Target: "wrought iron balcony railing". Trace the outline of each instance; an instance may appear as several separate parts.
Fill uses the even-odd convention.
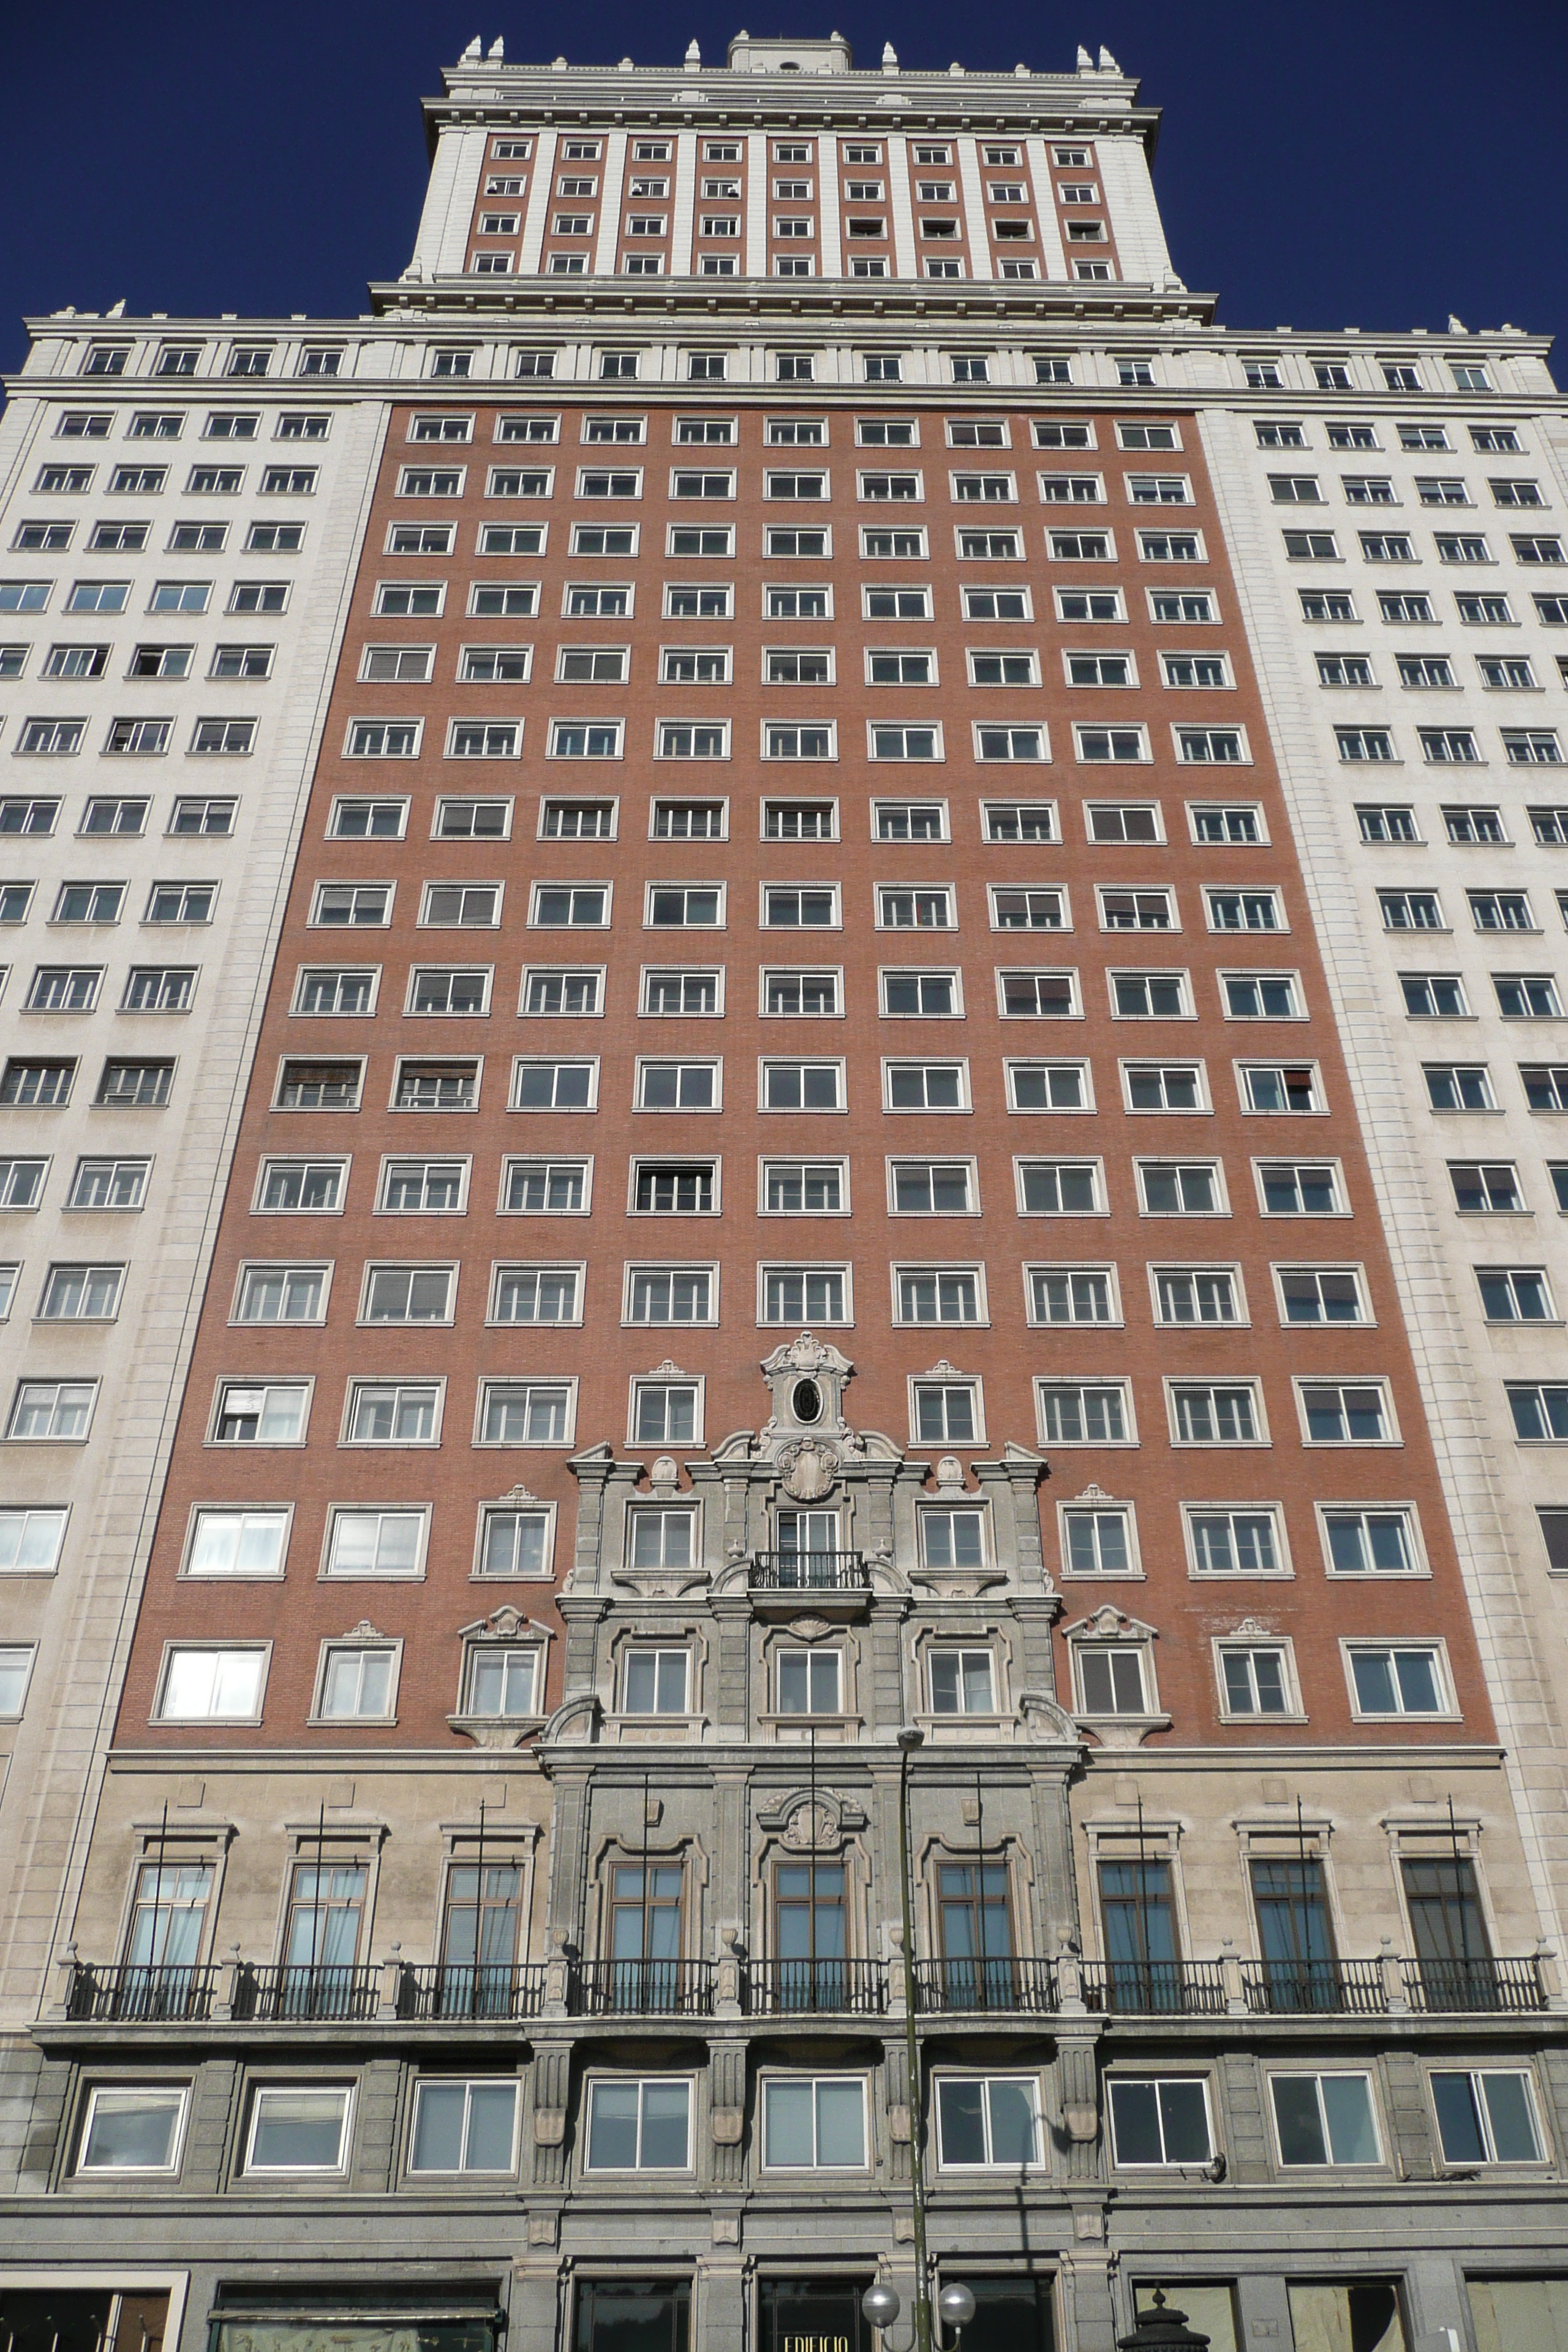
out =
[[[690,1960],[613,1960],[579,1963],[572,1969],[568,1999],[572,2012],[584,2015],[709,2015],[712,2011],[716,1970],[714,1963]]]
[[[992,2012],[1052,2013],[1058,2007],[1055,1963],[1046,1958],[999,1957],[915,1961],[913,1972],[916,2006],[924,2014]]]
[[[140,1963],[104,1968],[72,1962],[66,1997],[66,2013],[72,2021],[142,2023],[205,2021],[211,2014],[216,1970],[211,1967]]]
[[[395,2005],[399,2019],[450,2022],[481,2020],[506,2021],[538,2017],[542,2007],[545,1981],[543,1962],[525,1964],[437,1964],[399,1968]]]
[[[1244,1995],[1252,2014],[1295,2014],[1319,2012],[1380,2014],[1387,2010],[1387,1991],[1381,1960],[1336,1958],[1247,1961],[1241,1967]]]
[[[743,1980],[746,2010],[752,2015],[784,2016],[824,2012],[871,2015],[883,2013],[887,2006],[887,1971],[882,1962],[864,1959],[810,1958],[749,1962]]]
[[[1413,2009],[1426,2013],[1492,2011],[1523,2013],[1540,2011],[1547,2005],[1539,1961],[1532,1956],[1524,1958],[1446,1958],[1406,1959],[1401,1963],[1405,1996]]]
[[[236,2021],[267,2022],[325,2022],[370,2021],[377,2015],[383,1971],[380,1968],[330,1964],[285,1964],[262,1969],[241,1962],[235,1970],[231,2011]]]
[[[758,1591],[862,1591],[869,1590],[869,1570],[859,1552],[831,1550],[778,1551],[755,1552],[747,1573],[749,1588]]]
[[[1083,1999],[1089,2008],[1118,2014],[1221,2015],[1226,2012],[1226,2000],[1223,1964],[1218,1961],[1147,1961],[1114,1960],[1082,1967]]]

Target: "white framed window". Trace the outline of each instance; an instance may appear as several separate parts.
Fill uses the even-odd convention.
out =
[[[1061,1556],[1064,1574],[1101,1578],[1139,1577],[1142,1572],[1137,1541],[1135,1516],[1130,1505],[1079,1502],[1058,1506]]]
[[[926,761],[945,760],[942,724],[900,725],[867,720],[868,757],[876,761]]]
[[[153,1712],[154,1721],[173,1723],[219,1722],[253,1723],[259,1721],[271,1644],[264,1643],[232,1646],[175,1643],[165,1645]]]
[[[426,2078],[416,2083],[407,2163],[410,2175],[510,2175],[517,2169],[517,2079]]]
[[[1082,1019],[1082,1006],[1076,970],[1011,970],[1000,967],[995,973],[999,1011],[1004,1018],[1043,1019]]]
[[[658,1648],[638,1644],[626,1651],[622,1670],[622,1708],[626,1714],[683,1717],[689,1712],[688,1689],[691,1659],[687,1648]]]
[[[179,2173],[190,2095],[189,2083],[166,2084],[93,2085],[88,2093],[74,2169],[79,2175],[160,2174],[170,2178]]]
[[[680,1017],[716,1017],[723,1013],[725,1002],[725,967],[677,966],[673,968],[644,967],[640,976],[639,1015],[650,1018]]]
[[[1356,1265],[1325,1266],[1277,1265],[1272,1268],[1282,1325],[1337,1325],[1371,1323],[1363,1270]]]
[[[938,2162],[943,2171],[1030,2168],[1046,2161],[1044,2135],[1039,2108],[1038,2080],[1035,2075],[963,2075],[939,2074],[934,2082]]]
[[[700,1444],[703,1442],[705,1419],[705,1378],[677,1373],[672,1366],[668,1375],[662,1367],[652,1375],[634,1377],[630,1383],[628,1419],[628,1444],[665,1446]]]
[[[636,1066],[634,1103],[638,1110],[679,1112],[715,1111],[722,1108],[722,1058],[671,1059],[638,1056]]]
[[[990,925],[994,930],[1065,930],[1072,928],[1070,904],[1067,891],[1059,887],[1008,887],[990,883],[987,887]]]
[[[839,885],[832,883],[805,884],[765,881],[760,885],[760,925],[766,929],[837,929],[843,927]]]
[[[1441,1642],[1398,1643],[1342,1640],[1341,1646],[1350,1688],[1352,1714],[1359,1720],[1396,1719],[1405,1717],[1457,1717],[1458,1711],[1453,1699],[1445,1646]]]
[[[850,1195],[848,1160],[845,1159],[793,1159],[762,1156],[758,1162],[758,1211],[763,1215],[847,1215]]]
[[[877,929],[946,930],[957,928],[955,892],[949,886],[937,885],[922,887],[884,884],[877,885],[875,899]]]
[[[1342,1216],[1349,1213],[1342,1169],[1338,1160],[1269,1160],[1252,1162],[1262,1213],[1268,1216]]]
[[[912,1159],[890,1158],[886,1161],[889,1213],[900,1215],[973,1215],[979,1213],[977,1163],[972,1159]]]
[[[1210,1109],[1205,1065],[1201,1062],[1153,1062],[1123,1060],[1119,1065],[1124,1108],[1132,1114],[1155,1113],[1206,1112]]]
[[[499,1208],[502,1214],[584,1214],[591,1207],[593,1159],[527,1154],[505,1157],[502,1160]]]
[[[879,969],[879,1008],[883,1018],[962,1018],[964,1012],[962,971],[953,967],[930,970],[903,966]]]
[[[1324,1553],[1326,1571],[1331,1577],[1412,1576],[1428,1573],[1420,1538],[1418,1518],[1413,1505],[1394,1503],[1373,1505],[1315,1501],[1314,1507]]]
[[[1080,1325],[1111,1327],[1123,1321],[1115,1265],[1080,1265],[1053,1262],[1023,1266],[1028,1322],[1034,1327]]]
[[[555,1504],[531,1500],[523,1505],[510,1501],[480,1508],[473,1575],[484,1578],[547,1578],[552,1569],[555,1519]]]
[[[760,1327],[847,1326],[853,1322],[853,1269],[847,1265],[764,1262],[758,1265],[756,1319]]]
[[[1006,1060],[1004,1064],[1008,1108],[1020,1113],[1089,1112],[1095,1108],[1091,1064],[1086,1060]]]
[[[1244,1328],[1248,1322],[1241,1270],[1237,1265],[1149,1265],[1148,1271],[1156,1324],[1178,1328]]]
[[[1126,1637],[1110,1641],[1078,1640],[1070,1644],[1078,1712],[1089,1718],[1146,1717],[1157,1711],[1152,1650],[1144,1638]]]
[[[585,1267],[583,1264],[552,1265],[500,1263],[492,1267],[487,1321],[494,1325],[569,1326],[580,1324]]]
[[[1291,1574],[1284,1519],[1279,1505],[1269,1503],[1247,1505],[1185,1503],[1181,1507],[1190,1573],[1199,1577],[1273,1577]]]
[[[10,1507],[0,1509],[0,1575],[50,1575],[56,1572],[68,1516],[68,1507]]]
[[[283,1576],[291,1515],[288,1506],[267,1508],[231,1508],[200,1506],[192,1512],[181,1576],[277,1579]]]
[[[1241,971],[1221,972],[1218,977],[1225,1016],[1227,1020],[1302,1020],[1307,1018],[1300,974],[1293,971]]]
[[[1105,1214],[1106,1200],[1103,1161],[1098,1158],[1061,1159],[1018,1159],[1014,1163],[1019,1214],[1057,1216]]]
[[[1302,1719],[1303,1714],[1295,1673],[1292,1644],[1289,1641],[1245,1642],[1216,1640],[1213,1645],[1222,1721]]]
[[[429,1513],[426,1507],[341,1506],[330,1509],[324,1549],[323,1575],[344,1579],[416,1579],[423,1576]]]
[[[899,1325],[979,1326],[989,1322],[984,1265],[894,1264],[891,1269],[894,1322]]]
[[[603,2078],[591,2079],[587,2086],[587,2119],[584,2163],[586,2172],[632,2171],[683,2171],[690,2169],[691,2082],[681,2077]]]
[[[1389,1385],[1385,1380],[1330,1381],[1299,1378],[1294,1381],[1303,1444],[1310,1445],[1398,1444],[1400,1438]]]
[[[1088,840],[1098,845],[1163,845],[1165,838],[1162,807],[1159,803],[1086,802],[1082,807]]]
[[[867,2166],[866,2083],[862,2076],[805,2076],[764,2075],[761,2085],[763,2167],[767,2169],[863,2170]]]
[[[212,1444],[295,1445],[303,1444],[310,1396],[310,1381],[260,1382],[230,1381],[219,1382],[206,1440]]]
[[[1278,2152],[1282,2168],[1378,2166],[1384,2162],[1370,2075],[1364,2073],[1335,2072],[1331,2073],[1272,2073],[1268,2084]]]
[[[5,1435],[9,1442],[84,1444],[89,1436],[99,1385],[98,1381],[21,1380],[16,1384]]]
[[[321,882],[315,885],[310,918],[310,926],[323,928],[385,928],[390,924],[395,887],[392,882],[331,884]]]
[[[1137,1443],[1130,1385],[1123,1380],[1065,1380],[1055,1378],[1037,1378],[1035,1391],[1040,1437],[1043,1443],[1063,1445],[1130,1445]]]
[[[231,1321],[237,1323],[318,1323],[324,1320],[332,1269],[331,1264],[250,1264],[240,1266]]]
[[[1249,847],[1268,844],[1270,838],[1261,804],[1250,803],[1233,803],[1192,802],[1186,803],[1190,836],[1194,843],[1205,845]]]
[[[1260,1384],[1252,1379],[1216,1382],[1168,1379],[1164,1381],[1172,1445],[1176,1446],[1266,1445],[1269,1441]]]
[[[1134,1162],[1142,1213],[1150,1216],[1229,1216],[1230,1211],[1223,1165],[1218,1160],[1139,1160]]]
[[[1538,2120],[1531,2072],[1527,2069],[1455,2071],[1433,2069],[1428,2078],[1444,2162],[1452,2166],[1543,2163],[1547,2155]]]
[[[1114,2074],[1107,2075],[1106,2086],[1114,2161],[1119,2168],[1205,2166],[1214,2155],[1207,2078],[1200,2075],[1142,2077]]]
[[[401,1643],[356,1640],[321,1644],[315,1696],[310,1719],[313,1722],[395,1721]]]
[[[690,1264],[632,1264],[626,1266],[623,1281],[622,1323],[630,1326],[710,1326],[719,1322],[719,1269],[716,1262]]]
[[[574,1442],[578,1382],[574,1378],[552,1380],[486,1380],[479,1383],[474,1444],[484,1447],[563,1447]]]
[[[355,1381],[349,1382],[340,1443],[351,1445],[432,1445],[439,1443],[445,1391],[445,1381]]]
[[[769,1111],[837,1112],[847,1108],[847,1065],[842,1057],[805,1060],[765,1056],[759,1058],[759,1108]]]
[[[910,1443],[918,1446],[984,1444],[985,1434],[983,1391],[979,1380],[952,1374],[952,1368],[939,1364],[931,1374],[908,1378]]]
[[[311,2084],[258,2084],[252,2087],[243,2169],[247,2175],[339,2175],[346,2169],[354,2096],[352,2085],[327,2087]]]
[[[973,1107],[967,1058],[923,1061],[882,1059],[882,1108],[888,1111],[966,1112]]]

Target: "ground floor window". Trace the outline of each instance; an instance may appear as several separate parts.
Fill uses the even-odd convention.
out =
[[[577,2290],[575,2352],[689,2352],[691,2285],[685,2280],[587,2280],[581,2282]]]
[[[1387,2280],[1288,2284],[1288,2294],[1295,2352],[1407,2352],[1407,2338],[1403,2322],[1397,2284]]]
[[[1195,2283],[1169,2279],[1140,2281],[1134,2283],[1135,2311],[1140,2318],[1154,2308],[1155,2292],[1163,2293],[1167,2317],[1173,2310],[1184,2313],[1188,2328],[1208,2336],[1212,2352],[1238,2352],[1240,2339],[1237,2323],[1234,2285],[1228,2282]],[[1347,2336],[1342,2352],[1352,2352],[1352,2340]]]
[[[22,2289],[0,2287],[0,2342],[11,2352],[162,2352],[168,2315],[167,2294],[118,2293],[110,2288]]]
[[[763,2279],[759,2286],[759,2352],[871,2352],[872,2336],[860,2310],[860,2298],[871,2281],[869,2275],[854,2279]]]
[[[961,2283],[970,2287],[976,2305],[974,2320],[962,2331],[963,2352],[1055,2352],[1056,2339],[1053,2319],[1053,2282],[1049,2276],[977,2277],[961,2264],[944,2273],[942,2284]],[[1216,2345],[1215,2352],[1232,2352],[1232,2347]]]
[[[1468,2280],[1468,2289],[1479,2352],[1512,2352],[1513,2347],[1529,2346],[1532,2352],[1568,2352],[1568,2277],[1512,2277]]]

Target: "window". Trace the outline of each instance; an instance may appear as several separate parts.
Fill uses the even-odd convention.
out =
[[[1320,1506],[1323,1535],[1331,1575],[1409,1575],[1417,1570],[1419,1559],[1412,1514],[1405,1507],[1367,1507]]]
[[[1063,1215],[1098,1213],[1103,1205],[1100,1167],[1097,1160],[1032,1160],[1016,1162],[1018,1192],[1023,1214]]]
[[[647,1110],[707,1110],[719,1108],[721,1087],[721,1064],[715,1060],[684,1062],[640,1060],[637,1068],[637,1106]]]
[[[423,1509],[342,1508],[331,1513],[325,1573],[346,1578],[400,1578],[422,1575],[426,1514]]]
[[[1237,1276],[1231,1268],[1155,1268],[1154,1273],[1157,1321],[1171,1325],[1235,1325],[1240,1318]]]
[[[963,2077],[942,2074],[935,2082],[938,2159],[944,2169],[1035,2165],[1043,2159],[1037,2081],[1033,2076]]]
[[[498,2081],[428,2079],[417,2083],[408,2163],[410,2174],[510,2174],[516,2168],[516,2117],[518,2085],[514,2079]]]
[[[984,1439],[984,1421],[979,1385],[976,1381],[915,1380],[910,1386],[910,1415],[911,1443],[925,1445],[976,1444]]]
[[[315,1323],[323,1319],[331,1267],[321,1265],[253,1265],[241,1269],[234,1321],[240,1323]]]
[[[1152,1663],[1142,1643],[1125,1642],[1115,1644],[1078,1643],[1072,1652],[1080,1712],[1089,1717],[1146,1716],[1150,1709],[1145,1679]]]
[[[973,1163],[968,1160],[899,1160],[889,1163],[890,1203],[895,1213],[930,1215],[973,1213],[977,1205],[977,1191]]]
[[[79,1265],[53,1264],[48,1268],[37,1311],[39,1321],[78,1321],[111,1320],[117,1313],[125,1268],[118,1264]]]
[[[1266,1433],[1262,1424],[1257,1384],[1251,1381],[1224,1385],[1173,1381],[1169,1386],[1173,1444],[1199,1445],[1249,1444],[1265,1442]]]
[[[521,1509],[494,1508],[481,1512],[479,1545],[476,1573],[486,1577],[538,1576],[549,1571],[553,1507],[548,1505]]]
[[[626,1269],[624,1321],[633,1325],[707,1325],[718,1321],[718,1273],[713,1265],[632,1265]]]
[[[1073,1575],[1122,1576],[1136,1572],[1130,1511],[1124,1508],[1090,1508],[1068,1507],[1062,1510],[1063,1565]]]
[[[848,1268],[840,1266],[823,1267],[763,1265],[759,1269],[759,1322],[764,1325],[847,1324],[852,1320]]]
[[[1455,1711],[1448,1697],[1441,1653],[1435,1643],[1404,1648],[1347,1643],[1343,1646],[1350,1672],[1354,1715],[1359,1718],[1453,1715]]]
[[[68,1516],[66,1509],[12,1507],[0,1509],[0,1574],[52,1574],[58,1563]]]
[[[1201,1575],[1278,1575],[1284,1565],[1281,1538],[1273,1508],[1230,1509],[1187,1507],[1184,1514],[1194,1573]]]
[[[326,1643],[322,1648],[313,1717],[322,1721],[390,1720],[395,1712],[399,1645],[360,1642],[341,1644]]]
[[[1003,930],[1038,929],[1058,931],[1068,927],[1066,894],[1058,888],[1005,889],[992,885],[989,893],[993,928]]]
[[[584,2165],[588,2171],[633,2170],[684,2170],[689,2167],[690,2083],[678,2078],[594,2080],[588,2085],[588,2117]]]
[[[1111,2074],[1106,2083],[1115,2160],[1119,2167],[1206,2165],[1212,2155],[1207,2085],[1205,2078],[1158,2077],[1145,2080]]]
[[[860,2077],[764,2078],[762,2086],[763,2117],[763,2162],[767,2168],[863,2168],[866,2159],[865,2087]]]
[[[1037,1381],[1037,1399],[1042,1435],[1045,1442],[1071,1444],[1121,1444],[1131,1442],[1130,1402],[1125,1382],[1068,1382],[1044,1380]]]
[[[437,1443],[442,1398],[440,1382],[412,1383],[354,1381],[351,1385],[343,1443],[359,1445],[407,1445]]]
[[[76,2168],[77,2173],[177,2173],[179,2167],[189,2093],[187,2085],[139,2085],[123,2090],[96,2085],[89,2092]]]
[[[1447,929],[1436,893],[1412,891],[1379,891],[1378,903],[1384,930],[1435,930]]]
[[[473,1061],[419,1062],[400,1058],[397,1066],[393,1108],[398,1110],[423,1112],[468,1111],[478,1108],[480,1064]]]
[[[1525,1443],[1552,1442],[1568,1436],[1568,1388],[1546,1383],[1510,1383],[1507,1392],[1517,1436]]]
[[[884,886],[878,890],[878,928],[946,929],[955,929],[955,912],[952,891],[943,886],[926,888],[898,888]],[[1059,913],[1060,893],[1044,894],[1055,900]]]
[[[840,1160],[811,1161],[765,1159],[760,1162],[761,1206],[765,1214],[842,1214],[847,1207],[847,1163]]]
[[[373,1265],[366,1267],[361,1321],[370,1324],[433,1324],[451,1321],[456,1284],[456,1269],[448,1265],[422,1266],[405,1264]]]
[[[634,1380],[629,1433],[632,1444],[690,1444],[701,1441],[702,1383],[697,1380]]]
[[[253,2089],[244,2168],[247,2175],[342,2172],[346,2162],[346,2147],[353,2095],[349,2087],[316,2089],[295,2086],[258,2085]]]
[[[1529,2073],[1510,2071],[1457,2072],[1433,2071],[1430,2082],[1444,2160],[1457,2166],[1500,2163],[1541,2163],[1545,2155],[1536,2120]]]
[[[1217,1161],[1180,1162],[1144,1160],[1135,1162],[1142,1212],[1150,1215],[1218,1215],[1229,1213]]]
[[[1190,1018],[1192,1010],[1187,975],[1182,972],[1116,971],[1109,974],[1113,1014],[1121,1018]]]
[[[255,1646],[227,1649],[174,1644],[166,1649],[153,1719],[163,1722],[253,1722],[259,1719],[268,1658],[266,1647]]]
[[[1282,2167],[1376,2165],[1382,2161],[1368,2074],[1272,2074],[1269,2088],[1280,2161]]]

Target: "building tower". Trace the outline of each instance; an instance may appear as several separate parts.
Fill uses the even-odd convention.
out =
[[[413,260],[357,321],[39,320],[5,422],[5,1044],[0,1236],[13,1272],[0,1507],[14,1742],[0,2300],[17,2352],[899,2352],[923,2291],[970,2290],[964,2352],[1109,2352],[1162,2288],[1220,2348],[1514,2347],[1563,2330],[1563,1634],[1552,1570],[1568,1568],[1552,1209],[1568,1190],[1531,1120],[1568,1103],[1547,924],[1568,809],[1449,772],[1561,764],[1563,418],[1538,339],[1236,335],[1173,270],[1148,175],[1157,119],[1105,51],[1070,74],[857,71],[846,42],[739,37],[722,67],[515,67],[475,43],[426,108],[432,174]],[[905,2305],[878,2345],[861,2305],[878,2284]]]

